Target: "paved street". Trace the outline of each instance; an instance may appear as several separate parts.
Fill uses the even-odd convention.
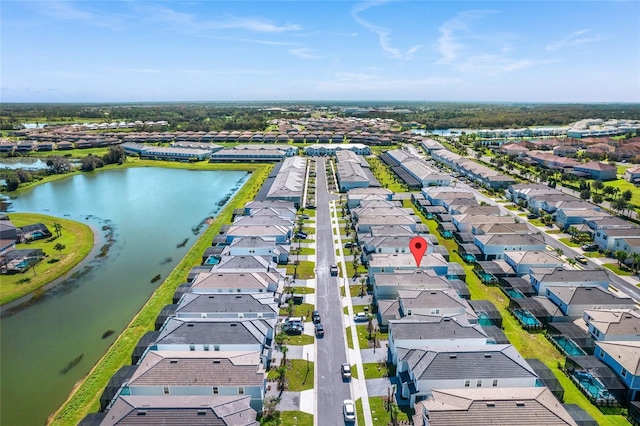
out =
[[[317,309],[320,313],[325,330],[325,337],[317,340],[316,369],[316,394],[315,425],[338,425],[344,423],[342,415],[342,403],[344,399],[352,399],[351,387],[349,382],[343,382],[340,372],[341,363],[347,362],[345,331],[338,282],[338,278],[330,276],[329,265],[337,263],[335,253],[330,217],[329,202],[337,197],[328,193],[327,182],[325,172],[325,158],[317,158],[316,197],[317,195],[316,228],[317,280],[316,293]]]

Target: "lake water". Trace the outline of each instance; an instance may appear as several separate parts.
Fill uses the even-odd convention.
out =
[[[164,279],[177,264],[196,240],[199,227],[203,220],[218,213],[222,207],[216,205],[244,184],[249,174],[241,171],[193,171],[157,168],[131,168],[79,175],[42,185],[12,200],[10,211],[40,213],[77,220],[92,225],[102,241],[107,233],[112,233],[114,241],[105,260],[88,259],[89,271],[76,279],[69,279],[50,290],[37,302],[0,320],[0,404],[2,425],[40,425],[62,404],[77,381],[84,377],[139,310],[162,281],[150,282],[157,273]],[[82,360],[67,372],[63,373],[69,363],[82,354]],[[114,329],[115,334],[103,339],[103,332]],[[185,238],[189,239],[185,247],[177,247]]]

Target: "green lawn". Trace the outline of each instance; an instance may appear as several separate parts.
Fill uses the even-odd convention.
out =
[[[616,180],[604,182],[604,186],[610,186],[618,189],[622,192],[629,190],[633,193],[632,198],[630,202],[636,206],[640,205],[640,188],[639,188],[627,181],[623,179],[618,179]]]
[[[311,321],[311,312],[316,308],[312,305],[307,303],[303,303],[298,305],[294,304],[293,306],[294,308],[293,312],[291,316],[296,317],[304,317],[304,321]],[[282,306],[279,311],[279,315],[284,316],[288,315],[288,306]]]
[[[351,327],[347,327],[346,330],[346,335],[348,348],[353,349],[354,349],[354,345],[352,335],[350,328]]]
[[[385,405],[386,397],[370,397],[369,402],[374,426],[388,426],[391,419],[391,414],[386,410]],[[397,420],[402,421],[411,422],[414,411],[407,406],[403,406],[404,411],[398,410]],[[359,422],[359,424],[364,424],[364,422]]]
[[[580,247],[580,244],[573,242],[572,242],[570,237],[568,237],[563,238],[559,238],[558,240],[564,244],[570,247]]]
[[[625,276],[631,276],[633,275],[633,271],[625,267],[625,269],[621,269],[618,265],[617,263],[607,263],[602,265],[603,267],[608,269],[612,271],[618,275]]]
[[[304,412],[298,411],[282,411],[280,416],[281,422],[280,424],[290,426],[313,426],[314,422],[314,418],[313,415]]]
[[[290,253],[290,255],[296,255],[294,254],[305,255],[314,255],[315,253],[315,249],[313,248],[301,247],[300,249],[296,248],[293,248]]]
[[[84,259],[90,252],[94,244],[94,236],[90,227],[84,224],[66,219],[39,214],[25,213],[12,213],[8,215],[12,224],[18,227],[40,223],[45,224],[51,233],[55,236],[54,223],[59,223],[62,227],[60,236],[50,241],[46,239],[38,240],[28,243],[17,244],[15,249],[42,249],[46,257],[32,268],[23,273],[11,274],[4,274],[0,282],[0,305],[10,302],[37,290],[57,278],[65,274]],[[54,249],[57,244],[63,244],[66,248],[60,251]]]
[[[301,260],[297,267],[297,277],[295,278],[302,279],[311,279],[315,277],[315,273],[314,271],[315,267],[315,263],[311,261]],[[295,265],[289,264],[286,268],[286,273],[292,276],[296,270]]]
[[[286,335],[284,342],[285,345],[291,345],[298,346],[312,344],[314,343],[314,336],[303,334],[300,335],[291,335],[293,336]]]
[[[312,389],[314,385],[314,363],[298,359],[287,359],[287,369],[285,375],[287,382],[287,391],[301,392],[300,391]],[[279,374],[276,368],[272,368],[267,375],[267,380],[278,380]]]
[[[315,293],[315,289],[310,287],[292,286],[288,288],[295,294],[311,294]]]
[[[363,367],[365,376],[365,379],[369,379],[386,378],[387,376],[387,366],[383,363],[363,363]]]
[[[407,191],[406,185],[402,184],[400,180],[382,161],[377,158],[368,158],[367,161],[369,162],[371,170],[374,175],[378,180],[382,186],[394,192],[403,192]]]

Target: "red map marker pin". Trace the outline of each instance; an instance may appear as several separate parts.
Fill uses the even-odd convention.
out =
[[[418,269],[420,266],[421,260],[423,256],[427,249],[427,243],[425,239],[418,236],[413,238],[410,242],[409,246],[412,253],[416,262]]]

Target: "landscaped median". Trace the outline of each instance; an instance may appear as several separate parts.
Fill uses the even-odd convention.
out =
[[[66,219],[38,214],[26,213],[12,213],[8,215],[13,225],[19,227],[39,223],[43,223],[53,233],[53,237],[16,245],[16,249],[40,249],[48,256],[26,272],[8,275],[4,274],[0,283],[0,305],[3,305],[35,291],[68,272],[88,255],[94,246],[94,236],[90,226]],[[61,224],[60,235],[56,238],[55,223]],[[65,247],[60,250],[55,248],[59,244]]]
[[[75,386],[69,397],[61,407],[49,418],[48,423],[56,425],[65,425],[78,424],[89,412],[98,412],[101,393],[114,373],[121,367],[130,364],[130,356],[139,339],[148,331],[153,331],[155,319],[163,307],[171,302],[173,294],[178,286],[183,283],[192,267],[200,264],[202,253],[211,243],[214,236],[218,234],[221,226],[230,223],[234,209],[243,207],[245,203],[252,200],[266,178],[271,169],[271,165],[249,165],[254,171],[248,180],[200,237],[177,266],[162,284],[153,294],[149,300],[84,379]]]

